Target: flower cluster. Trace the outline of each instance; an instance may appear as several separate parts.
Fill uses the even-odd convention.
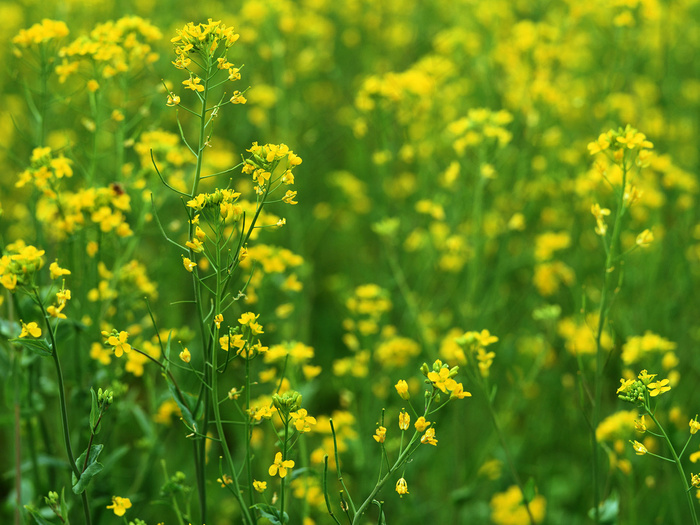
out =
[[[45,195],[55,197],[56,195],[56,185],[59,180],[65,177],[72,177],[73,171],[71,166],[72,161],[61,155],[53,157],[51,147],[40,147],[33,150],[31,158],[31,165],[20,174],[15,186],[22,187],[29,183],[33,184],[38,190],[42,191]]]
[[[642,370],[636,379],[620,379],[621,386],[616,390],[619,398],[626,401],[643,405],[648,405],[650,397],[655,397],[671,390],[669,378],[653,382],[657,374],[649,374],[646,370]]]
[[[118,75],[137,70],[155,62],[159,56],[151,45],[163,37],[159,29],[148,21],[136,16],[127,16],[114,21],[109,21],[96,25],[89,35],[80,37],[64,47],[58,52],[63,61],[56,68],[60,83],[64,83],[68,78],[80,69],[81,63],[87,61],[85,68],[93,75],[95,71],[104,79],[109,79]],[[93,78],[87,82],[87,88],[91,91],[99,90],[99,83]]]
[[[241,206],[236,204],[241,194],[229,189],[217,189],[212,193],[199,193],[195,198],[188,201],[187,206],[198,212],[211,212],[211,215],[216,219],[232,221],[238,220],[243,212]],[[197,224],[199,221],[199,217],[195,216],[192,223]]]
[[[19,240],[6,246],[5,254],[0,257],[0,283],[8,290],[13,291],[20,285],[29,285],[32,281],[35,272],[44,266],[44,250],[40,250],[33,246],[25,244],[23,240]]]
[[[59,21],[47,19],[43,19],[41,23],[36,23],[28,29],[21,29],[19,33],[12,40],[13,44],[25,48],[35,45],[43,44],[52,40],[56,40],[64,37],[69,34],[69,30],[67,26],[63,21]]]
[[[638,166],[645,167],[649,165],[651,160],[652,155],[653,143],[648,140],[645,135],[629,125],[624,128],[612,129],[599,135],[598,139],[588,144],[588,149],[591,155],[608,151],[612,152],[612,157],[615,162],[619,164],[623,163],[628,151],[632,151],[635,156],[635,161]]]
[[[287,185],[293,185],[295,180],[293,172],[294,168],[302,163],[302,159],[284,144],[267,144],[262,146],[255,142],[247,151],[253,155],[244,161],[243,174],[251,175],[256,185],[257,194],[263,194],[270,185],[276,183]],[[282,200],[288,204],[295,204],[296,191],[288,190]]]
[[[513,119],[512,114],[505,110],[493,111],[487,108],[469,109],[467,116],[449,124],[447,130],[455,137],[453,146],[458,155],[463,155],[467,149],[472,148],[486,141],[495,141],[499,147],[504,147],[512,140],[512,133],[505,128]],[[490,169],[486,168],[486,170],[482,169],[482,176],[486,178],[492,178]]]
[[[449,393],[452,398],[462,399],[466,397],[471,397],[471,393],[464,391],[462,383],[458,383],[454,378],[459,372],[459,365],[451,368],[440,360],[436,360],[432,366],[432,370],[428,370],[428,366],[425,362],[421,369],[429,382],[431,383],[435,391],[439,390],[443,393]]]
[[[208,22],[199,24],[189,23],[182,28],[177,30],[178,35],[170,40],[174,45],[177,58],[173,64],[179,69],[186,69],[192,61],[189,55],[193,52],[197,53],[210,61],[215,55],[216,51],[222,43],[226,50],[237,41],[239,37],[232,27],[228,27],[220,21],[214,21],[208,18]]]

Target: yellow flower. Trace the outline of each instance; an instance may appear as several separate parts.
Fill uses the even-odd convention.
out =
[[[52,262],[49,268],[50,273],[50,277],[52,280],[64,275],[69,275],[72,273],[66,269],[60,268],[57,262]]]
[[[431,424],[431,422],[427,421],[426,421],[425,417],[421,416],[417,420],[414,425],[416,429],[418,432],[422,432],[426,430]]]
[[[264,492],[265,491],[267,487],[267,483],[263,481],[259,481],[255,480],[253,482],[253,486],[256,491],[260,493]]]
[[[243,94],[239,91],[234,91],[232,98],[230,100],[231,103],[236,104],[246,104],[247,100]]]
[[[472,395],[469,391],[464,391],[462,383],[457,383],[456,387],[455,388],[451,393],[451,398],[462,399],[466,397],[471,397]]]
[[[188,258],[187,257],[183,257],[183,265],[186,270],[191,273],[193,270],[197,265],[198,264],[192,261]]]
[[[692,487],[699,488],[700,488],[700,475],[696,474],[691,474],[691,483]]]
[[[403,410],[402,410],[400,414],[399,415],[399,425],[400,429],[404,431],[408,429],[410,424],[410,414],[409,414]]]
[[[107,344],[113,347],[114,352],[116,357],[120,358],[125,351],[127,353],[131,351],[131,345],[127,343],[128,337],[128,333],[124,331],[119,331],[118,337],[114,335],[110,335],[107,340]]]
[[[290,412],[290,414],[294,419],[294,424],[296,429],[301,433],[309,432],[311,429],[310,425],[316,425],[316,420],[313,416],[308,416],[307,410],[303,408],[295,412]]]
[[[638,379],[645,385],[649,385],[654,378],[655,378],[657,374],[649,374],[647,370],[645,369],[643,370],[642,370],[638,376]]]
[[[173,106],[180,104],[180,100],[181,100],[179,96],[173,93],[170,93],[167,97],[166,106],[172,107]]]
[[[402,496],[406,494],[410,494],[407,488],[407,484],[406,480],[402,477],[397,481],[396,486],[396,492],[400,495]]]
[[[653,233],[648,229],[646,229],[637,236],[636,241],[636,245],[644,248],[649,246],[654,240]]]
[[[115,515],[120,516],[120,517],[124,515],[127,509],[131,508],[132,505],[129,498],[124,498],[116,496],[112,496],[112,505],[107,506],[108,509],[113,509]]]
[[[282,199],[285,203],[292,205],[298,204],[298,202],[294,200],[296,198],[297,192],[297,191],[288,190],[285,195]]]
[[[189,348],[185,348],[180,352],[179,356],[182,361],[186,363],[189,363],[191,359],[191,354],[188,349]]]
[[[42,334],[41,328],[39,328],[36,322],[31,322],[27,324],[21,321],[22,325],[22,329],[21,333],[19,337],[22,338],[29,336],[36,338],[40,337]]]
[[[643,433],[647,431],[647,427],[645,421],[645,417],[643,414],[638,422],[637,420],[634,421],[635,427],[635,428],[638,432]]]
[[[630,443],[632,443],[634,449],[637,455],[644,455],[648,452],[647,451],[646,447],[641,443],[635,440],[636,441],[630,441]]]
[[[47,313],[52,317],[60,319],[67,319],[66,315],[62,313],[62,311],[65,306],[65,304],[63,304],[58,307],[51,305],[47,308]]]
[[[223,315],[221,314],[217,314],[214,319],[217,329],[219,329],[221,324],[223,321]]]
[[[204,86],[200,84],[201,80],[199,77],[195,76],[191,78],[182,82],[182,84],[186,86],[186,88],[196,92],[203,92],[205,88]]]
[[[408,385],[406,381],[404,380],[399,380],[395,386],[397,392],[402,399],[407,400],[411,397],[408,391]]]
[[[202,242],[195,238],[194,237],[191,241],[187,241],[185,245],[189,248],[195,253],[200,253],[204,251],[204,247],[202,243]]]
[[[222,478],[217,478],[217,482],[219,482],[220,483],[222,488],[224,488],[228,485],[234,482],[230,475],[226,474],[223,474]]]
[[[375,435],[371,436],[375,439],[376,442],[380,443],[384,443],[385,441],[386,433],[387,429],[383,426],[379,426],[376,430]]]
[[[454,390],[457,386],[456,381],[450,377],[450,370],[447,368],[441,368],[439,372],[432,371],[428,373],[428,379],[432,382],[434,387],[439,389],[445,393],[449,390],[450,391]]]
[[[655,382],[648,385],[649,389],[649,394],[651,397],[655,397],[666,392],[671,390],[671,387],[667,385],[671,382],[667,379]]]
[[[690,433],[694,435],[695,434],[700,430],[700,424],[697,420],[697,414],[696,417],[689,422],[690,429]]]
[[[610,147],[610,132],[606,133],[601,133],[597,141],[589,143],[587,147],[591,155],[593,155]]]
[[[421,443],[436,446],[438,441],[435,437],[435,429],[433,428],[428,428],[425,432],[423,436],[421,438]]]
[[[293,460],[287,460],[283,461],[281,452],[277,452],[275,458],[274,462],[269,468],[268,472],[270,476],[274,476],[279,473],[280,478],[286,477],[288,470],[294,467],[295,463]]]

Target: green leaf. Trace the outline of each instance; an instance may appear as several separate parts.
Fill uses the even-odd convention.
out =
[[[535,482],[533,478],[529,478],[524,487],[523,488],[523,494],[525,501],[529,503],[532,502],[536,495],[536,487]]]
[[[266,504],[259,503],[250,507],[257,509],[262,517],[267,519],[274,525],[282,525],[289,522],[289,517],[285,511],[282,516],[282,521],[280,521],[280,514],[278,509],[273,506]]]
[[[171,340],[172,332],[171,330],[168,334],[168,339],[165,348],[165,352],[164,352],[166,360],[166,369],[168,369],[170,360],[171,346]]]
[[[72,476],[72,489],[75,494],[81,494],[88,486],[92,478],[103,469],[103,465],[97,462],[98,457],[104,447],[105,446],[101,444],[91,446],[90,453],[87,463],[87,466],[78,479],[76,477],[74,473]],[[84,464],[87,450],[80,455],[76,462],[78,469],[81,469]]]
[[[180,409],[182,413],[183,418],[188,425],[188,426],[193,427],[195,424],[195,419],[192,413],[189,408],[180,398],[176,387],[169,375],[165,374],[165,377],[168,384],[168,387],[173,398]]]
[[[41,515],[39,511],[33,505],[27,505],[24,507],[33,518],[38,525],[55,525],[49,521]]]
[[[599,520],[601,524],[608,525],[616,525],[618,520],[619,510],[619,502],[617,494],[612,494],[608,499],[600,503],[599,508]],[[591,519],[595,519],[595,509],[591,508],[588,514]]]
[[[100,412],[99,408],[97,395],[92,386],[90,390],[91,394],[91,401],[90,422],[90,426],[92,434],[99,434],[100,427],[98,424],[100,417]]]
[[[81,475],[79,480],[75,481],[75,476],[73,476],[74,482],[72,489],[75,494],[80,494],[85,491],[94,476],[98,474],[104,468],[102,464],[98,462],[93,462],[95,463],[90,464]]]
[[[68,510],[67,503],[65,497],[65,487],[62,487],[61,491],[60,500],[60,509],[61,515],[64,519],[68,520]]]
[[[44,339],[15,338],[8,341],[12,343],[18,344],[23,347],[42,356],[52,356],[52,349],[50,344]]]

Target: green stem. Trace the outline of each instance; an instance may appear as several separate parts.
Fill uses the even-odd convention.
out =
[[[593,466],[594,514],[595,522],[600,524],[600,487],[599,478],[600,474],[599,451],[596,434],[601,412],[603,359],[602,337],[609,313],[609,296],[610,276],[613,270],[616,259],[616,250],[621,231],[621,220],[624,214],[624,195],[628,171],[626,162],[623,158],[622,167],[622,184],[618,196],[618,200],[612,236],[606,252],[606,256],[600,305],[598,316],[598,324],[596,336],[596,351],[594,389],[593,414],[591,424],[591,443],[593,456],[592,460]]]
[[[53,330],[49,321],[49,317],[45,309],[37,289],[34,289],[34,294],[35,300],[42,313],[51,342],[52,348],[52,356],[55,365],[58,384],[59,398],[64,441],[66,452],[71,469],[75,475],[76,479],[80,479],[81,473],[76,464],[70,440],[69,426],[67,412],[67,406],[65,396],[65,389],[55,336]],[[81,494],[86,525],[91,525],[91,520],[90,511],[86,491]]]
[[[288,448],[289,420],[283,418],[284,430],[283,450],[282,457],[282,461],[287,461]],[[280,496],[280,518],[283,523],[284,521],[285,494],[286,482],[286,477],[281,477]]]
[[[656,425],[661,431],[675,462],[679,474],[682,480],[684,491],[685,491],[694,525],[698,525],[698,520],[696,512],[695,505],[688,483],[681,461],[674,448],[666,432],[655,417],[651,410],[646,405],[645,407],[647,412]]]
[[[525,494],[524,486],[518,474],[509,449],[495,412],[491,398],[486,390],[483,380],[478,381],[487,402],[488,411],[491,417],[494,428],[502,446],[507,464],[513,478],[521,493],[523,504],[525,508],[531,525],[535,525],[536,523]]]
[[[212,348],[211,357],[211,372],[210,374],[212,395],[210,396],[212,409],[213,409],[214,421],[227,465],[231,473],[231,477],[233,485],[233,492],[240,506],[244,519],[244,523],[250,524],[254,524],[255,520],[251,518],[248,507],[241,493],[237,473],[224,432],[220,410],[218,395],[218,352],[216,348]],[[216,288],[215,305],[214,312],[219,313],[221,306],[222,276],[221,269],[216,274]],[[217,231],[216,260],[216,265],[219,270],[220,268],[221,250],[219,246],[219,234]],[[245,417],[249,417],[248,413]]]
[[[253,502],[253,486],[251,442],[252,434],[250,415],[250,360],[249,356],[245,356],[245,363],[245,435],[246,457],[246,466],[248,486],[249,504],[252,508]]]

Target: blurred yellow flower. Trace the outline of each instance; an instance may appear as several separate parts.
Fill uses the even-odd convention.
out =
[[[131,508],[132,504],[128,498],[124,498],[116,496],[112,496],[112,504],[106,507],[108,509],[113,509],[115,515],[120,516],[124,516],[127,509]]]

